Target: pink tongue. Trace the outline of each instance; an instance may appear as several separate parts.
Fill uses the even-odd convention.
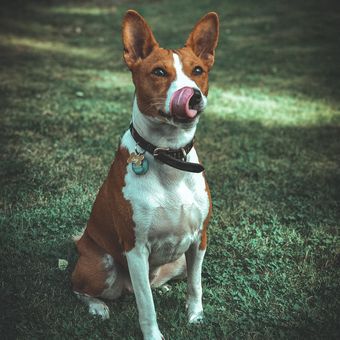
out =
[[[172,114],[178,117],[183,118],[194,118],[197,114],[197,110],[191,109],[189,107],[189,103],[191,98],[194,94],[194,92],[193,88],[189,87],[183,87],[175,92],[172,97],[170,103],[170,110]]]

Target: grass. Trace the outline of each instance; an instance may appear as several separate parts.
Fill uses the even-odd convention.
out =
[[[340,210],[340,83],[339,4],[335,1],[212,1],[108,1],[43,1],[35,2],[13,0],[2,6],[0,21],[1,122],[0,159],[1,214],[0,219],[0,310],[1,338],[12,339],[62,338],[99,339],[141,339],[134,297],[129,294],[110,304],[111,320],[104,322],[89,316],[86,309],[71,293],[69,275],[77,255],[70,236],[82,229],[87,220],[96,193],[110,166],[119,136],[128,126],[134,88],[121,58],[120,23],[125,9],[136,8],[147,18],[162,46],[171,48],[182,45],[196,20],[208,10],[218,11],[221,19],[221,37],[211,78],[208,109],[200,123],[198,134],[198,149],[212,189],[214,212],[209,231],[209,244],[203,270],[204,300],[206,321],[203,326],[187,326],[185,306],[186,282],[173,283],[171,292],[153,291],[160,327],[167,339],[274,339],[338,339],[340,335],[340,253],[339,232]],[[59,258],[68,259],[70,266],[65,272],[58,269]]]

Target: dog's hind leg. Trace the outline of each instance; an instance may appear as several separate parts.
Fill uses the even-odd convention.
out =
[[[156,270],[151,275],[150,283],[152,287],[159,287],[166,283],[167,282],[172,279],[181,279],[186,277],[187,276],[185,255],[182,255],[180,258],[173,262],[165,264],[161,266]]]
[[[73,273],[72,278],[73,289],[77,297],[87,305],[88,305],[90,314],[101,316],[104,320],[109,318],[109,309],[105,302],[98,298],[114,299],[120,296],[123,288],[123,281],[122,276],[117,268],[111,255],[105,253],[86,233],[77,241],[77,246],[80,257],[79,258]]]

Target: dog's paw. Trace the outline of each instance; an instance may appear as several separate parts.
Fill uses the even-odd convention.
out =
[[[103,302],[101,301],[97,301],[99,302],[91,302],[89,305],[89,313],[92,315],[98,316],[105,320],[109,319],[110,315],[109,314],[109,309],[107,305]]]
[[[203,323],[204,319],[204,317],[203,310],[200,311],[192,314],[189,314],[189,318],[188,322],[191,324],[199,324]]]
[[[169,284],[166,284],[162,285],[160,288],[159,286],[159,290],[160,294],[165,294],[169,292],[169,290],[170,292],[172,288]]]
[[[187,307],[188,322],[191,324],[198,324],[203,323],[204,316],[203,312],[203,308],[201,300],[197,299],[190,299],[190,296],[187,300],[186,309]]]

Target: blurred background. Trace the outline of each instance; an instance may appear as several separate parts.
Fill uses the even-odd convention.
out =
[[[4,0],[0,9],[0,234],[0,325],[2,338],[84,338],[141,339],[134,296],[128,295],[110,304],[111,320],[104,323],[88,315],[85,307],[72,295],[69,276],[76,254],[70,237],[82,229],[87,220],[93,201],[113,159],[119,137],[129,125],[134,88],[129,73],[122,60],[121,21],[126,9],[135,9],[145,17],[162,47],[175,48],[182,46],[197,20],[208,11],[216,11],[220,17],[220,36],[215,65],[211,72],[208,107],[200,122],[197,139],[200,158],[205,167],[213,198],[213,218],[209,231],[209,244],[203,271],[204,297],[206,321],[202,327],[187,326],[185,307],[186,282],[174,283],[170,292],[153,291],[161,329],[166,338],[177,339],[271,339],[275,337],[290,339],[338,339],[340,335],[340,245],[339,240],[340,200],[340,1],[292,1],[246,0],[206,1],[150,0],[146,1],[78,0],[42,1]],[[64,271],[58,267],[58,259],[66,259],[70,266]]]

